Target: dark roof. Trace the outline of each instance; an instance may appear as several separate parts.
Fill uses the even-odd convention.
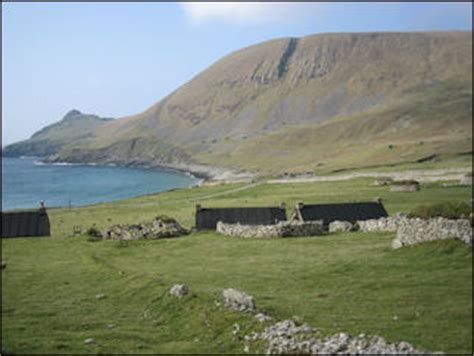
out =
[[[39,236],[50,236],[50,223],[46,210],[39,210],[37,211],[28,211],[5,213],[2,212],[1,216],[2,220],[1,238],[16,237]]]
[[[218,221],[221,221],[227,223],[238,223],[248,225],[267,225],[274,224],[279,221],[286,221],[286,210],[281,207],[257,207],[211,208],[206,208],[198,207],[196,210],[196,227],[198,230],[209,229],[215,229]]]
[[[346,203],[326,204],[304,205],[299,211],[304,221],[323,220],[323,223],[326,225],[335,220],[355,222],[358,220],[362,220],[377,219],[383,217],[387,217],[388,215],[382,204],[377,202],[359,202],[357,203]]]

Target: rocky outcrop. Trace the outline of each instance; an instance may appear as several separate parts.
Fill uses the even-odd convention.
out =
[[[426,220],[416,218],[412,219],[409,219],[407,224],[401,224],[397,231],[397,237],[392,243],[392,248],[399,248],[403,246],[421,243],[434,240],[453,239],[458,239],[468,244],[472,244],[472,227],[470,221],[467,219],[460,219],[454,220],[442,218],[437,218]]]
[[[410,354],[425,354],[429,352],[419,349],[415,349],[410,343],[402,341],[397,343],[388,343],[383,337],[377,336],[368,337],[364,333],[354,337],[350,334],[341,332],[324,338],[319,335],[319,330],[306,324],[298,325],[291,319],[278,322],[268,327],[261,333],[253,333],[244,337],[246,344],[244,350],[246,352],[250,352],[250,345],[258,340],[262,340],[266,342],[265,354],[330,354],[359,355],[363,354],[372,355],[384,355],[389,354],[393,355]],[[437,352],[432,354],[442,354],[441,352]]]
[[[228,309],[236,311],[255,311],[255,303],[253,297],[239,290],[231,288],[223,290],[223,294],[225,305]]]
[[[219,222],[216,227],[216,231],[222,235],[246,238],[272,238],[287,237],[310,236],[323,235],[323,225],[322,221],[311,221],[307,222],[291,221],[292,222],[285,221],[272,225],[252,225],[230,224]]]
[[[162,216],[158,216],[152,223],[146,223],[130,225],[119,224],[111,227],[103,235],[104,239],[122,240],[143,239],[154,239],[172,237],[176,237],[189,234],[189,230],[185,229],[174,219]]]

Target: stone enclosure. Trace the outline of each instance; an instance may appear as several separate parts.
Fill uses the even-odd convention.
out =
[[[273,238],[286,237],[309,236],[317,236],[323,234],[323,221],[309,221],[307,222],[291,221],[280,222],[272,225],[251,225],[231,224],[227,224],[220,221],[217,224],[216,231],[222,235],[246,238]]]
[[[363,221],[359,221],[358,224],[361,231],[370,232],[397,232],[396,238],[392,243],[392,248],[399,248],[403,246],[415,244],[429,241],[447,239],[451,238],[460,240],[468,244],[472,244],[472,229],[471,222],[467,219],[459,219],[453,220],[440,217],[431,219],[410,218],[402,214],[397,214],[392,217]]]
[[[449,238],[458,239],[468,244],[472,244],[472,229],[471,222],[467,219],[461,219],[453,220],[440,217],[426,220],[418,218],[410,218],[403,214],[396,214],[392,217],[386,217],[378,219],[359,221],[355,224],[344,221],[335,221],[329,225],[329,232],[331,233],[355,231],[359,230],[365,232],[397,232],[396,239],[392,242],[392,248],[399,248],[403,246],[410,245],[434,240],[451,239]],[[324,234],[326,230],[323,225],[322,221],[309,221],[305,222],[293,221],[288,222],[282,222],[272,225],[254,225],[226,224],[219,221],[217,225],[217,232],[223,235],[244,238],[273,238],[307,236],[318,236]]]

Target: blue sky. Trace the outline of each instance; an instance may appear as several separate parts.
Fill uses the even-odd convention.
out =
[[[72,108],[106,117],[121,117],[141,112],[180,86],[221,57],[239,48],[274,38],[305,35],[324,32],[404,31],[437,30],[472,30],[472,3],[219,3],[2,3],[2,145],[26,139],[43,126],[60,120]]]

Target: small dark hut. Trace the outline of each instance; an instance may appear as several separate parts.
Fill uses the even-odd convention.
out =
[[[323,224],[327,226],[333,221],[348,221],[354,223],[359,220],[379,219],[380,217],[385,217],[389,216],[380,200],[376,202],[364,202],[346,203],[318,204],[306,205],[301,202],[297,204],[297,207],[292,215],[292,219],[303,221],[308,221],[323,220]]]
[[[245,225],[269,225],[288,220],[287,219],[285,206],[283,202],[280,207],[242,207],[220,208],[204,208],[199,205],[196,206],[196,230],[215,229],[218,222],[221,221],[225,223],[239,223]]]
[[[4,238],[23,237],[40,236],[50,236],[50,221],[46,209],[42,208],[36,211],[26,211],[2,213],[1,215],[2,223],[1,237]]]

